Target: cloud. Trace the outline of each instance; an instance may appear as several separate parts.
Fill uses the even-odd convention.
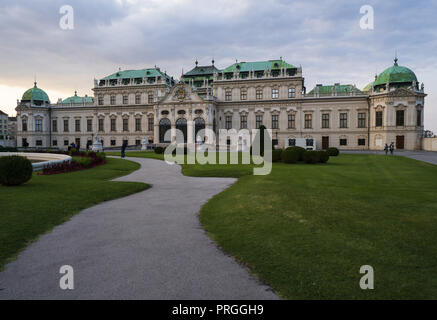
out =
[[[435,1],[422,1],[418,3],[408,3],[396,1],[366,1],[375,8],[375,30],[361,30],[359,26],[361,4],[351,1],[345,1],[229,0],[205,1],[183,0],[152,1],[124,0],[68,1],[74,9],[75,29],[69,32],[59,29],[59,8],[66,3],[62,1],[18,1],[4,0],[0,5],[0,58],[1,64],[0,84],[18,87],[30,87],[36,74],[39,84],[48,90],[69,95],[75,90],[90,94],[94,77],[99,78],[107,75],[118,69],[151,67],[157,65],[176,77],[180,75],[182,67],[186,71],[192,67],[196,58],[203,64],[209,64],[214,56],[217,67],[225,67],[236,60],[247,61],[283,58],[294,65],[302,65],[307,88],[311,88],[316,83],[330,83],[334,82],[355,83],[361,88],[373,79],[375,72],[380,72],[390,65],[397,49],[400,64],[408,66],[416,72],[419,80],[436,78],[434,53],[437,49],[437,30],[434,16],[437,8]],[[437,91],[430,83],[426,87],[429,94],[426,105],[426,125],[437,131],[437,118],[431,107],[436,104]]]

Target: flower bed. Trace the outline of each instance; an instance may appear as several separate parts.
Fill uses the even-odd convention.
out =
[[[106,157],[105,153],[101,152],[96,153],[89,151],[87,152],[70,152],[72,156],[79,157],[70,161],[66,161],[59,163],[54,164],[43,167],[42,171],[37,174],[41,175],[49,175],[69,172],[86,169],[92,168],[106,163]]]

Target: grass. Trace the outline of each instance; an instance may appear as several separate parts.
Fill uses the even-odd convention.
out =
[[[76,213],[86,208],[101,202],[125,196],[148,188],[147,183],[108,181],[117,177],[126,175],[135,170],[139,169],[140,165],[130,161],[109,158],[107,164],[90,169],[67,173],[45,176],[34,175],[28,183],[15,187],[0,186],[0,270],[4,268],[5,264],[15,258],[20,251],[39,236],[49,231],[54,227],[68,220]]]
[[[437,299],[437,199],[435,191],[437,187],[437,166],[402,157],[362,154],[331,157],[327,165],[291,165],[275,163],[271,174],[266,176],[252,176],[252,165],[183,165],[183,174],[197,176],[232,176],[240,178],[236,184],[213,198],[201,209],[200,220],[209,234],[222,248],[251,269],[258,277],[271,286],[281,297],[289,299]],[[360,290],[359,283],[361,276],[359,270],[362,265],[371,265],[375,272],[375,290]],[[150,152],[127,153],[131,156],[162,158]]]

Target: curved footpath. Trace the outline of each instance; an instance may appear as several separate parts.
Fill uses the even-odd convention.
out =
[[[0,273],[0,299],[278,299],[270,288],[260,283],[242,266],[218,249],[202,228],[197,215],[202,205],[210,198],[235,182],[233,178],[199,178],[182,176],[180,165],[168,165],[164,161],[139,158],[127,158],[141,164],[141,169],[115,180],[145,182],[153,186],[149,189],[120,199],[108,201],[84,210],[50,232],[42,236],[19,255],[17,260],[7,265],[5,271]],[[71,265],[74,270],[74,290],[60,290],[59,282],[62,275],[58,272],[63,265]]]

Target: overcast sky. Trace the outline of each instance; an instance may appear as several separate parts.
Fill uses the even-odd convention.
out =
[[[52,102],[72,95],[76,89],[79,95],[92,94],[93,79],[103,77],[119,69],[146,68],[156,66],[179,79],[182,69],[189,71],[197,58],[200,64],[209,64],[214,56],[217,68],[223,68],[236,61],[255,61],[282,58],[291,64],[302,67],[307,89],[311,89],[316,83],[331,84],[335,82],[354,84],[361,88],[373,80],[375,75],[391,65],[396,51],[401,65],[411,68],[425,87],[428,96],[425,103],[425,127],[437,133],[437,21],[437,1],[369,1],[337,0],[333,1],[237,0],[164,0],[141,1],[131,0],[61,0],[0,0],[0,109],[15,116],[16,101],[26,89],[32,87],[35,75],[39,86],[48,93]],[[74,30],[64,30],[59,27],[60,7],[67,4],[74,8]],[[367,4],[374,8],[374,30],[361,30],[360,25],[360,7]]]

